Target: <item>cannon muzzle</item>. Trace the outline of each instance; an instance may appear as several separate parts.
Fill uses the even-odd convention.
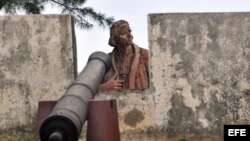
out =
[[[110,69],[111,65],[111,61],[110,57],[106,54],[102,52],[95,52],[89,57],[88,62],[84,69],[78,76],[74,82],[68,87],[65,93],[58,101],[52,111],[44,121],[41,125],[39,132],[40,137],[41,141],[77,141],[81,132],[82,127],[84,124],[87,118],[88,107],[87,102],[92,99],[93,99],[106,72]]]

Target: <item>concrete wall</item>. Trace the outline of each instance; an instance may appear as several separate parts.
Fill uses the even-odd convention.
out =
[[[150,55],[151,86],[148,90],[135,92],[129,91],[118,93],[101,93],[98,98],[113,98],[117,99],[119,114],[120,129],[123,141],[133,140],[134,141],[167,141],[165,140],[177,141],[181,139],[185,139],[195,141],[210,141],[223,140],[223,124],[249,124],[250,120],[250,113],[249,109],[250,103],[250,22],[250,13],[202,13],[198,14],[194,13],[172,13],[170,14],[150,14],[148,17],[148,23]]]
[[[15,132],[32,132],[35,127],[38,101],[47,100],[57,100],[64,92],[67,87],[72,81],[77,73],[76,62],[76,49],[74,28],[72,17],[68,15],[34,15],[30,16],[0,16],[0,135],[7,134],[11,134]]]
[[[95,99],[117,99],[120,131],[122,141],[177,141],[181,139],[196,141],[210,141],[223,140],[223,124],[249,124],[250,82],[250,70],[249,66],[250,56],[250,13],[187,13],[173,14],[149,14],[148,19],[150,66],[150,88],[143,91],[128,91],[104,93],[100,92]],[[49,15],[38,16],[27,16],[0,17],[0,80],[0,124],[1,134],[8,132],[27,130],[33,129],[36,114],[38,100],[56,100],[61,96],[76,74],[76,52],[73,26],[71,17],[66,15],[62,16]],[[85,124],[81,141],[85,140],[86,128]]]

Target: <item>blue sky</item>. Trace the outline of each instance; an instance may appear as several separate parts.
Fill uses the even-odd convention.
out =
[[[125,0],[88,0],[84,6],[92,7],[95,11],[99,12],[104,13],[108,16],[113,16],[116,20],[123,19],[128,21],[132,29],[132,33],[134,37],[134,42],[138,45],[144,48],[148,48],[148,38],[147,27],[148,29],[147,20],[147,15],[151,13],[184,13],[217,12],[250,12],[250,0]],[[92,30],[81,30],[76,27],[77,52],[78,62],[78,72],[80,72],[86,64],[89,55],[95,51],[102,51],[107,53],[114,49],[108,45],[109,33],[109,28],[104,29],[97,27]],[[55,7],[48,6],[45,12],[43,13],[48,14],[54,13],[52,14],[60,13],[58,9]]]

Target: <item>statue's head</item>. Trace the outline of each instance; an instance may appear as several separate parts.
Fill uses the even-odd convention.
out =
[[[119,20],[119,21],[114,22],[111,27],[110,29],[110,33],[109,44],[110,46],[114,47],[117,45],[117,41],[116,43],[118,37],[125,32],[124,31],[124,30],[128,30],[129,29],[130,31],[129,23],[127,21],[123,20]],[[131,34],[130,36],[133,38]]]

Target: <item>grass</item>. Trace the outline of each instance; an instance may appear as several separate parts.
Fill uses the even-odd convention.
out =
[[[14,136],[0,136],[0,141],[35,141],[35,137],[34,136],[22,135],[16,135]]]
[[[189,141],[187,139],[183,138],[184,139],[180,139],[177,141]]]

